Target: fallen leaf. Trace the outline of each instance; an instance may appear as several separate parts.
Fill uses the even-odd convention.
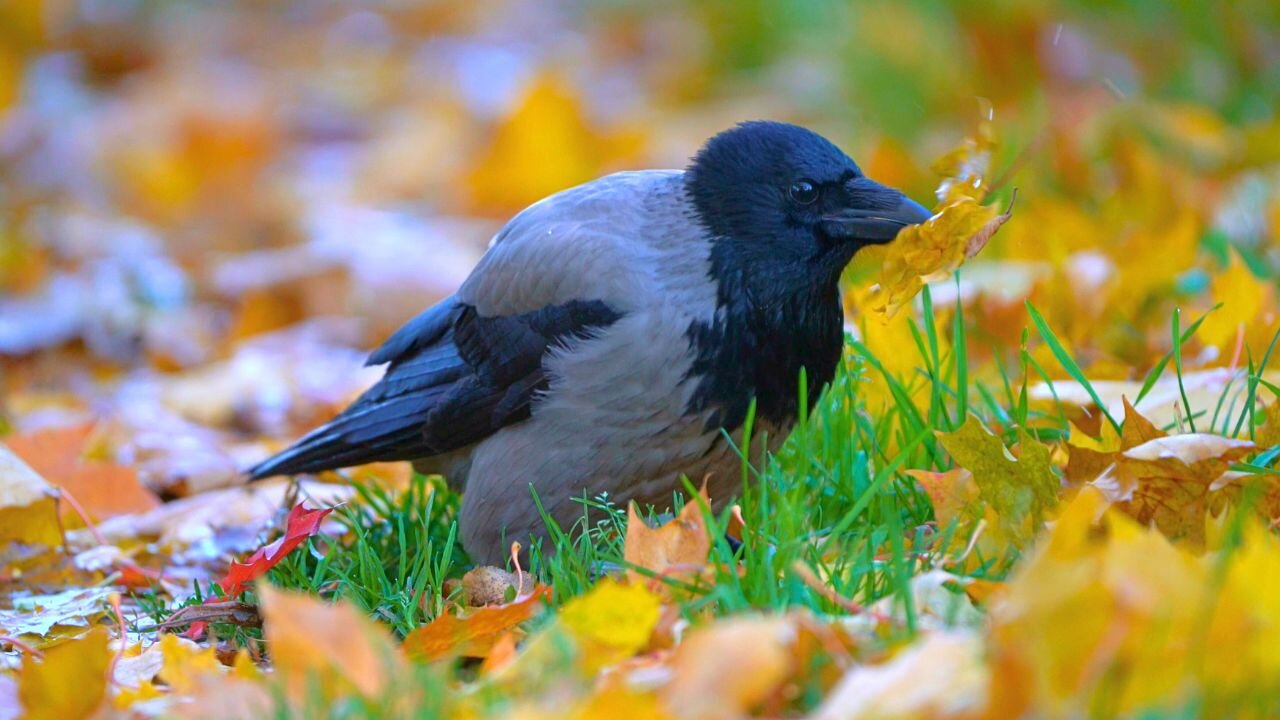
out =
[[[1243,371],[1226,368],[1211,368],[1203,370],[1183,372],[1181,386],[1175,373],[1168,372],[1154,383],[1146,395],[1133,406],[1157,428],[1175,427],[1181,417],[1184,424],[1187,413],[1183,405],[1182,394],[1185,389],[1188,401],[1195,412],[1209,411],[1211,415],[1224,393],[1228,392],[1226,406],[1240,401],[1247,388],[1243,378]],[[1054,403],[1054,392],[1064,405],[1096,410],[1095,404],[1087,389],[1077,382],[1068,380],[1053,380],[1052,389],[1048,383],[1038,383],[1028,388],[1028,398],[1047,405]],[[1121,418],[1124,412],[1125,398],[1136,398],[1142,389],[1142,381],[1118,380],[1091,380],[1090,384],[1112,417]],[[1268,370],[1259,374],[1261,379],[1272,384],[1280,384],[1280,370]]]
[[[1069,482],[1076,485],[1094,480],[1115,463],[1118,453],[1131,449],[1145,442],[1167,435],[1131,405],[1127,397],[1122,397],[1124,415],[1121,430],[1118,435],[1110,423],[1101,423],[1101,437],[1097,441],[1082,433],[1072,433],[1072,442],[1067,443],[1068,461],[1066,476]]]
[[[107,462],[86,460],[84,454],[93,432],[92,424],[72,427],[50,428],[8,437],[6,441],[12,451],[19,456],[50,483],[68,492],[94,520],[125,514],[145,512],[160,506],[157,496],[139,483],[136,472],[131,468]],[[84,520],[69,503],[63,503],[61,510],[62,521],[70,527],[81,527]]]
[[[1047,511],[1056,504],[1060,482],[1051,465],[1048,448],[1020,430],[1019,435],[1020,458],[1016,459],[1007,451],[999,438],[989,432],[975,416],[969,416],[961,427],[950,433],[937,432],[939,441],[958,465],[970,471],[982,499],[997,516],[997,531],[1016,547],[1026,547],[1042,525]]]
[[[1171,543],[1159,530],[1142,526],[1113,508],[1096,488],[1086,486],[1064,506],[1048,535],[990,602],[990,655],[1001,681],[992,685],[993,701],[1003,709],[1002,716],[1025,716],[1031,708],[1047,716],[1080,716],[1105,703],[1111,715],[1124,716],[1182,708],[1205,697],[1218,700],[1218,707],[1240,707],[1238,700],[1257,696],[1258,687],[1273,687],[1280,663],[1274,652],[1280,613],[1274,600],[1280,570],[1280,540],[1253,519],[1247,520],[1241,546],[1224,554],[1196,555]]]
[[[192,693],[198,686],[202,677],[221,675],[223,671],[223,665],[218,661],[214,647],[202,647],[190,640],[171,634],[163,634],[159,644],[163,662],[157,677],[179,695]]]
[[[841,679],[811,717],[815,720],[846,720],[894,718],[904,719],[963,718],[979,717],[986,706],[988,690],[992,677],[985,660],[985,651],[981,637],[974,632],[954,631],[929,633],[920,641],[909,646],[884,664],[855,666]]]
[[[586,647],[588,666],[598,669],[632,655],[647,645],[660,617],[660,598],[643,585],[624,585],[610,578],[605,578],[597,583],[585,594],[569,600],[560,610],[559,619]]]
[[[228,572],[218,582],[225,598],[233,599],[239,597],[249,585],[264,575],[304,541],[318,533],[322,521],[334,508],[308,510],[301,502],[289,512],[283,537],[257,550],[244,562],[233,562]],[[187,636],[193,638],[201,638],[209,621],[197,620],[191,623]],[[181,610],[166,621],[165,625],[173,625],[176,617],[182,614]]]
[[[56,493],[45,481],[6,446],[0,442],[0,542],[15,541],[34,544],[53,545],[61,543],[62,534],[58,516],[58,503]]]
[[[418,660],[431,661],[453,656],[484,658],[488,656],[497,642],[531,618],[544,607],[551,594],[551,588],[540,586],[531,593],[508,604],[476,608],[462,617],[447,613],[438,616],[431,622],[412,631],[404,638],[403,649],[408,656]]]
[[[46,649],[43,659],[36,659],[29,655],[25,656],[20,674],[18,691],[28,720],[78,720],[89,717],[103,702],[107,687],[107,677],[111,656],[108,650],[109,633],[105,628],[99,627],[80,638]]]
[[[0,627],[4,628],[7,634],[17,636],[30,635],[41,637],[48,635],[56,628],[87,628],[104,614],[107,600],[113,589],[108,587],[72,588],[53,594],[11,596],[9,600],[13,607],[0,610]]]
[[[295,701],[318,686],[330,701],[346,696],[353,691],[366,698],[376,698],[382,695],[405,670],[404,657],[388,631],[370,619],[365,613],[346,601],[330,604],[303,594],[278,590],[266,585],[259,585],[258,591],[264,623],[264,636],[271,650],[276,672]]]
[[[661,691],[666,708],[674,717],[711,720],[742,717],[775,693],[794,670],[791,649],[797,638],[798,632],[792,620],[786,616],[772,617],[740,616],[721,620],[694,630],[677,648],[670,661],[671,681]]]
[[[312,510],[299,503],[290,512],[286,520],[284,533],[282,537],[258,550],[242,563],[233,563],[229,571],[218,583],[226,598],[236,598],[252,583],[264,575],[304,541],[318,533],[322,522],[334,509],[333,507]]]
[[[656,578],[630,568],[627,577],[631,583],[647,583],[652,590],[666,594],[670,588],[660,579],[671,575],[696,573],[704,568],[711,545],[711,540],[703,518],[702,509],[709,501],[704,485],[697,498],[689,500],[676,517],[658,528],[650,528],[638,514],[635,502],[628,504],[628,519],[624,548],[624,560],[631,565],[649,570]]]
[[[920,470],[906,470],[906,474],[914,478],[921,486],[930,500],[939,529],[944,531],[956,524],[959,535],[967,535],[966,530],[971,529],[973,524],[983,516],[983,509],[980,503],[981,495],[970,471],[962,467],[958,467],[942,472]],[[956,538],[961,541],[966,541],[966,537]]]
[[[633,155],[640,146],[641,135],[633,132],[600,133],[588,124],[581,101],[575,89],[550,73],[543,73],[534,77],[511,113],[502,120],[466,178],[471,200],[476,207],[495,212],[511,212],[555,192],[591,179],[600,173],[607,163],[614,163]]]
[[[1252,442],[1199,433],[1154,438],[1117,454],[1113,466],[1091,483],[1112,503],[1143,525],[1153,524],[1171,538],[1185,538],[1194,543],[1204,542],[1206,517],[1220,514],[1226,502],[1233,497],[1238,488],[1233,484],[1217,485],[1232,464],[1255,451]],[[1269,478],[1274,486],[1280,479],[1274,476]]]

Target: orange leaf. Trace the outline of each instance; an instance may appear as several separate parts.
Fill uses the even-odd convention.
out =
[[[708,501],[705,483],[699,494],[699,501],[689,501],[675,519],[657,528],[650,528],[639,515],[634,502],[627,507],[629,515],[623,557],[627,563],[650,570],[660,577],[682,572],[697,571],[704,567],[711,544],[701,509]],[[656,587],[663,583],[633,569],[628,572],[630,582],[649,582]]]
[[[428,624],[414,630],[404,639],[403,649],[410,658],[425,661],[432,661],[451,656],[458,656],[482,658],[489,656],[500,639],[529,619],[543,607],[543,600],[549,600],[552,588],[540,585],[530,594],[505,605],[489,606],[476,609],[464,617],[447,614],[441,615]]]
[[[346,696],[352,690],[367,698],[379,697],[391,687],[394,680],[404,669],[403,655],[386,629],[374,622],[362,611],[346,601],[330,604],[304,594],[280,591],[264,584],[259,586],[265,638],[272,655],[275,671],[283,680],[291,695],[297,699],[318,686],[330,700]]]
[[[68,492],[96,520],[124,514],[147,512],[159,506],[160,502],[156,495],[142,485],[132,468],[105,462],[84,460],[84,452],[93,431],[93,425],[45,429],[6,438],[9,447],[50,483]],[[65,503],[61,507],[62,520],[70,525],[78,525],[82,520],[72,507]]]

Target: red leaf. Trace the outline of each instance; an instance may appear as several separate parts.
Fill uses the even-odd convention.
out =
[[[233,563],[227,574],[218,583],[227,598],[233,598],[242,593],[246,586],[262,576],[305,540],[318,532],[320,524],[333,508],[308,510],[300,503],[292,509],[287,519],[284,536],[274,542],[259,549],[243,563]]]
[[[265,574],[306,539],[318,533],[322,520],[335,508],[308,510],[300,503],[291,510],[286,521],[285,533],[281,538],[257,550],[243,563],[233,563],[229,571],[218,583],[226,598],[238,597],[249,584]],[[196,640],[203,636],[208,626],[206,621],[193,622],[183,636]]]

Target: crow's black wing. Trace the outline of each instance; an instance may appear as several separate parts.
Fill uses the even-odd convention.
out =
[[[505,426],[529,417],[534,396],[548,386],[542,360],[551,346],[576,338],[584,338],[616,321],[620,315],[601,301],[573,301],[518,315],[481,317],[474,307],[450,298],[410,321],[369,357],[370,364],[390,363],[384,377],[333,420],[249,471],[251,478],[318,471],[373,462],[418,459],[462,448],[485,438]]]

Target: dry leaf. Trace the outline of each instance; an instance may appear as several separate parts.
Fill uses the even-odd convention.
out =
[[[405,669],[404,657],[386,629],[372,621],[360,610],[345,601],[330,604],[302,594],[277,590],[261,584],[258,591],[264,622],[264,636],[271,650],[276,673],[281,677],[293,699],[301,699],[317,682],[331,700],[343,697],[354,691],[367,698],[377,698],[387,691],[393,682]]]
[[[710,502],[704,485],[697,499],[691,499],[674,519],[658,528],[650,528],[638,514],[635,502],[628,504],[628,519],[624,549],[624,559],[627,563],[650,571],[658,577],[651,577],[634,569],[628,570],[628,580],[633,583],[647,583],[653,591],[665,593],[670,589],[660,578],[681,574],[695,573],[704,568],[711,545],[711,540],[703,518],[702,508]]]
[[[461,617],[446,613],[409,633],[403,641],[403,650],[410,658],[429,661],[455,656],[484,658],[488,656],[498,641],[512,633],[520,624],[528,620],[543,608],[552,591],[546,586],[539,586],[533,592],[504,605],[480,607]]]
[[[1112,503],[1144,525],[1153,524],[1171,538],[1185,538],[1195,543],[1203,542],[1207,517],[1219,514],[1238,488],[1234,485],[1218,485],[1232,463],[1245,457],[1255,450],[1252,442],[1199,433],[1155,438],[1117,454],[1114,466],[1091,483]],[[1275,487],[1280,478],[1271,476],[1266,479]],[[1233,492],[1216,492],[1228,488]]]
[[[109,637],[107,629],[99,626],[81,638],[68,641],[46,650],[43,659],[37,660],[29,655],[25,656],[19,678],[19,696],[26,711],[25,717],[29,720],[79,720],[89,717],[103,702],[107,687],[107,674],[111,656],[107,648]]]
[[[125,514],[145,512],[160,506],[160,501],[152,492],[141,485],[134,469],[110,463],[86,460],[84,454],[93,431],[93,425],[83,425],[78,427],[50,428],[8,437],[6,442],[12,450],[50,483],[68,492],[94,520]],[[80,527],[84,523],[77,512],[66,502],[61,509],[62,520],[70,527]]]
[[[1049,450],[1035,439],[1020,431],[1019,440],[1020,457],[1016,459],[1010,455],[999,438],[990,433],[976,417],[969,416],[960,428],[950,433],[937,433],[939,441],[957,463],[971,472],[981,498],[997,517],[996,532],[1018,547],[1026,546],[1041,526],[1047,512],[1056,504],[1060,482],[1051,465]]]
[[[811,717],[815,720],[901,719],[976,718],[986,706],[991,673],[986,664],[982,638],[971,632],[932,632],[881,665],[858,665],[843,677]]]
[[[943,179],[938,189],[939,203],[930,219],[924,223],[904,228],[889,246],[881,270],[879,283],[872,296],[872,307],[886,323],[927,284],[947,278],[967,260],[976,256],[1011,215],[1013,202],[1004,213],[998,213],[995,208],[981,204],[988,192],[985,179],[994,142],[990,120],[980,123],[978,135],[936,161],[934,169]]]
[[[0,443],[0,542],[15,540],[26,543],[55,545],[63,541],[58,516],[58,504],[56,492],[35,472],[2,443]]]
[[[703,720],[739,718],[770,697],[793,671],[791,649],[797,638],[797,630],[792,620],[786,617],[733,617],[696,629],[676,650],[671,660],[672,680],[661,692],[667,709],[675,717]]]
[[[606,577],[594,585],[590,591],[565,603],[559,613],[559,621],[582,642],[586,650],[588,667],[597,669],[629,657],[647,645],[660,617],[660,598],[643,585],[624,585]]]

